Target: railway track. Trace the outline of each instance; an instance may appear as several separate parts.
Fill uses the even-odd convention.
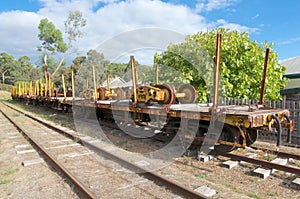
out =
[[[36,148],[43,153],[43,157],[46,157],[47,161],[51,162],[58,171],[64,173],[64,177],[68,178],[70,182],[76,186],[76,191],[80,197],[89,198],[94,198],[99,196],[99,191],[97,191],[96,187],[91,185],[87,186],[86,183],[82,183],[86,177],[81,177],[81,180],[78,180],[63,164],[57,160],[67,155],[65,151],[68,151],[68,154],[75,154],[68,148],[64,149],[64,156],[61,151],[56,153],[55,155],[49,153],[46,149],[49,149],[54,146],[46,146],[49,142],[54,133],[56,137],[58,133],[59,133],[77,142],[75,148],[81,147],[83,146],[76,146],[79,144],[86,146],[79,150],[77,148],[75,153],[79,153],[84,154],[81,152],[86,147],[94,153],[113,161],[123,168],[116,169],[119,170],[130,170],[139,173],[138,178],[136,173],[128,173],[123,177],[121,179],[128,185],[123,185],[123,187],[132,187],[141,189],[140,193],[148,195],[152,198],[174,198],[175,194],[177,194],[186,198],[207,198],[203,195],[195,191],[167,178],[144,167],[128,161],[114,154],[114,152],[107,149],[100,148],[97,144],[95,140],[87,139],[87,136],[81,136],[72,131],[59,127],[53,125],[48,122],[32,116],[28,113],[24,113],[6,104],[7,107],[2,108],[1,112],[16,126],[16,128],[31,140],[30,142],[34,143],[35,147]],[[48,130],[44,132],[43,136],[44,144],[45,146],[41,146],[41,137],[36,139],[40,141],[35,140],[33,133],[27,132],[30,130],[24,129],[24,123],[16,122],[6,113],[10,109],[14,109],[14,111],[18,111],[23,118],[28,122],[28,117],[36,123],[40,123],[48,128]],[[159,191],[149,192],[147,186],[144,188],[145,185],[141,185],[138,183],[134,183],[129,179],[133,179],[137,177],[139,182],[147,180],[146,184],[150,184],[154,182],[156,187],[154,190],[158,190]],[[78,166],[78,161],[70,166],[72,168],[81,168],[82,171],[85,168]],[[31,130],[29,131],[42,131],[32,129],[35,125],[30,124]],[[120,180],[121,174],[119,173],[110,175],[117,175]],[[101,165],[108,171],[109,166]],[[93,163],[99,166],[99,162]],[[168,193],[168,189],[172,191],[172,193]],[[36,124],[40,129],[40,124]],[[46,134],[51,136],[48,138],[46,136]],[[87,172],[92,172],[92,170],[88,170]],[[63,141],[63,137],[59,139]],[[58,150],[59,146],[57,146],[56,150]],[[103,176],[98,179],[103,179]],[[141,175],[144,180],[141,180]],[[91,186],[94,189],[90,190]],[[94,173],[90,178],[94,175]]]
[[[295,176],[300,176],[300,168],[288,165],[284,165],[279,163],[272,162],[252,157],[248,157],[244,155],[242,155],[231,153],[227,153],[219,151],[213,151],[212,154],[217,155],[219,155],[230,158],[231,160],[238,161],[238,162],[242,161],[253,164],[258,165],[264,168],[273,169],[274,169],[290,173],[297,175]],[[292,154],[286,153],[277,153],[278,157],[282,157],[283,156],[288,159],[289,158],[299,158],[299,155]]]

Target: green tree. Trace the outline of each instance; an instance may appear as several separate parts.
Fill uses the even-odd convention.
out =
[[[212,89],[213,71],[213,59],[215,55],[216,37],[218,32],[222,34],[221,67],[221,82],[220,93],[226,97],[250,99],[259,99],[265,52],[266,48],[270,49],[269,63],[268,68],[265,98],[272,100],[280,98],[279,90],[286,85],[286,81],[283,77],[286,68],[278,63],[278,54],[273,50],[274,44],[266,42],[262,44],[250,40],[248,33],[244,32],[232,31],[228,29],[216,29],[209,32],[200,32],[196,34],[187,36],[184,42],[180,44],[171,44],[166,51],[155,57],[157,63],[169,66],[182,73],[198,91],[201,101],[205,101],[207,97],[210,97]]]
[[[33,67],[29,57],[25,56],[21,56],[19,59],[14,61],[14,66],[13,70],[10,71],[10,78],[9,78],[11,83],[14,83],[18,81],[24,81],[28,82],[30,79],[30,72],[32,68]]]
[[[96,74],[97,87],[98,86],[105,80],[105,68],[109,65],[109,61],[105,60],[103,54],[94,50],[89,50],[86,57],[85,58],[81,57],[78,61],[80,60],[80,67],[77,69],[75,79],[76,95],[85,90],[86,86],[86,80],[88,80],[89,84],[89,88],[93,88],[94,87],[93,72],[93,66],[94,66]]]
[[[60,30],[55,28],[54,24],[47,19],[43,19],[40,21],[39,28],[40,33],[38,38],[42,41],[42,45],[38,47],[38,51],[39,50],[45,49],[43,50],[47,52],[58,53],[62,53],[60,60],[52,74],[53,76],[57,72],[62,65],[65,59],[68,55],[70,50],[72,47],[72,42],[76,41],[78,38],[82,37],[83,33],[80,29],[85,26],[86,26],[86,21],[87,20],[82,17],[82,13],[79,11],[73,11],[75,12],[70,12],[68,17],[66,21],[64,23],[65,27],[65,31],[67,35],[67,43],[64,42],[61,31]]]
[[[38,50],[41,51],[44,49],[45,50],[53,53],[57,52],[61,52],[64,53],[67,49],[67,45],[64,43],[61,31],[58,29],[56,29],[55,25],[46,18],[40,21],[40,23],[38,27],[40,32],[38,36],[41,41],[42,41],[42,45],[40,46],[38,46]]]
[[[10,71],[14,68],[15,61],[13,56],[11,55],[6,54],[8,53],[3,52],[1,53],[0,54],[0,71],[2,78],[2,82],[3,84],[7,82],[5,82],[6,75],[9,75]]]

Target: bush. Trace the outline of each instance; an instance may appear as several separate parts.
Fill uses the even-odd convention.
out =
[[[4,84],[0,84],[0,90],[2,91],[6,91],[10,92],[11,90],[12,85]]]

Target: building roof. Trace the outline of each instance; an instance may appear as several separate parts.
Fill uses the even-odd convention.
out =
[[[284,66],[286,66],[287,69],[286,74],[291,74],[300,73],[300,56],[293,58],[285,61],[281,63],[280,64]]]
[[[110,84],[110,88],[111,88],[125,87],[126,86],[126,82],[120,77],[115,77],[117,78],[111,79]],[[107,88],[107,81],[105,80],[102,85],[103,87]]]

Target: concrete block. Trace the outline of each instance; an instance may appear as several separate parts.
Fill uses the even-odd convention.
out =
[[[239,164],[239,162],[237,161],[228,160],[228,161],[223,162],[223,166],[224,166],[229,169],[231,169]]]
[[[11,136],[7,138],[9,139],[12,139],[21,138],[21,136],[17,136],[19,135],[15,136]]]
[[[26,167],[27,166],[29,166],[42,163],[44,162],[44,160],[40,158],[38,159],[30,160],[22,162],[22,165]]]
[[[22,145],[16,145],[15,148],[24,148],[32,146],[28,144],[24,144]]]
[[[78,146],[82,146],[80,144],[76,143],[72,144],[66,145],[62,145],[51,147],[46,148],[47,150],[50,149],[57,149],[69,147]]]
[[[87,151],[87,152],[80,153],[76,153],[62,154],[57,157],[59,158],[64,157],[68,157],[72,158],[82,156],[94,154],[95,153],[91,151]]]
[[[277,158],[276,158],[270,162],[282,165],[286,165],[288,161],[287,159]],[[276,169],[272,169],[271,173],[275,173],[277,170]]]
[[[142,167],[144,166],[148,166],[151,164],[149,162],[143,160],[135,162],[135,164]]]
[[[260,168],[258,168],[254,170],[254,173],[261,178],[265,179],[270,175],[271,171],[272,170]]]
[[[206,186],[200,186],[202,187],[198,187],[198,188],[194,190],[202,194],[207,197],[211,197],[215,195],[216,194],[216,190],[210,188]]]
[[[297,178],[292,181],[292,187],[293,187],[300,190],[300,177]]]
[[[18,151],[16,152],[19,156],[20,154],[31,153],[36,152],[36,150],[35,149],[31,149],[29,150]]]
[[[213,156],[205,154],[199,154],[198,156],[198,160],[204,162],[206,162],[213,159]]]
[[[51,143],[55,143],[68,142],[73,141],[70,139],[65,139],[61,140],[56,140],[49,142]]]

